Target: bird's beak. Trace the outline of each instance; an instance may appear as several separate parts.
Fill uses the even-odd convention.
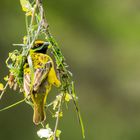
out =
[[[49,46],[51,44],[48,42],[44,42],[44,46]]]

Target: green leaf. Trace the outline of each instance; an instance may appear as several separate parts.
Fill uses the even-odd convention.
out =
[[[1,82],[0,84],[0,89],[1,91],[4,90],[4,86]]]
[[[27,0],[20,0],[20,1],[22,8],[23,11],[27,13],[26,14],[27,16],[32,15],[33,11],[33,9],[29,1]]]
[[[9,78],[8,75],[3,78],[5,79],[3,80],[8,81]]]
[[[49,124],[46,124],[46,129],[49,128]]]
[[[57,128],[56,133],[56,137],[59,138],[61,133],[61,130],[58,130]]]
[[[69,102],[72,98],[72,96],[68,93],[66,93],[65,97],[65,101]]]

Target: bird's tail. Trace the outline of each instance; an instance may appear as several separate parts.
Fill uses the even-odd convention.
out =
[[[46,114],[45,113],[43,104],[41,105],[34,105],[34,109],[33,122],[37,125],[42,122],[46,119]]]
[[[46,115],[44,107],[44,104],[45,96],[43,100],[43,98],[41,99],[35,97],[33,103],[34,101],[34,111],[33,118],[33,122],[37,125],[42,122],[45,121],[46,117]]]

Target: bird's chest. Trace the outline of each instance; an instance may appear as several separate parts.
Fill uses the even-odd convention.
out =
[[[40,68],[44,68],[45,64],[49,61],[49,57],[47,55],[39,53],[33,53],[31,56],[33,64],[33,67],[36,69]]]

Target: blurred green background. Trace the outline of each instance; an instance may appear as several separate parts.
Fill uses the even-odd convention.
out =
[[[140,1],[136,0],[89,0],[85,1],[77,0],[44,0],[44,5],[52,33],[58,42],[74,75],[74,79],[76,84],[76,90],[79,97],[79,102],[85,126],[86,134],[86,140],[140,140]],[[19,0],[13,1],[0,0],[0,76],[1,82],[8,71],[5,65],[5,60],[8,56],[8,52],[16,48],[11,45],[14,43],[21,43],[23,37],[26,33],[25,26],[24,14],[21,10]],[[0,140],[39,140],[35,132],[39,129],[32,122],[32,109],[27,104],[23,103],[15,107],[0,113]],[[77,119],[73,104],[71,102],[69,110],[64,109],[64,117],[60,122],[60,128],[62,131],[61,140],[82,140],[81,131]],[[0,103],[0,109],[23,98],[22,94],[8,90]],[[48,121],[52,121],[50,117],[47,117]]]

